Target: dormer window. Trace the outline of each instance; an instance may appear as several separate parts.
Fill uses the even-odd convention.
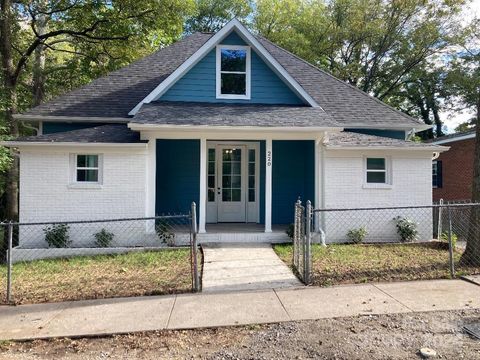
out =
[[[247,46],[232,46],[217,46],[216,67],[216,97],[220,99],[250,99],[250,48]]]

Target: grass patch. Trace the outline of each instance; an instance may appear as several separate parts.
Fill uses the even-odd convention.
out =
[[[170,250],[143,252],[135,252],[117,255],[85,256],[62,259],[40,260],[13,264],[12,277],[12,292],[15,303],[20,304],[92,299],[130,296],[155,295],[185,292],[191,291],[190,249],[176,249]],[[6,268],[3,264],[0,268],[0,294],[5,294],[6,278]]]
[[[441,242],[430,242],[428,243],[391,244],[331,244],[326,247],[316,244],[312,245],[312,280],[314,285],[323,286],[342,284],[387,281],[420,280],[450,278],[449,267],[449,258],[448,245]],[[292,266],[293,248],[291,244],[283,244],[274,246],[275,251],[283,261]],[[467,273],[478,273],[480,269],[476,268],[457,268],[457,276]],[[458,249],[454,255],[457,264],[462,252]]]

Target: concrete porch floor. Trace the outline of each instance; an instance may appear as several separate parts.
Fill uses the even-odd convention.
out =
[[[270,244],[221,243],[203,244],[204,261],[202,281],[202,292],[213,292],[266,289],[296,287],[302,286],[302,284],[292,272],[275,253]]]
[[[209,233],[259,233],[264,232],[265,228],[265,224],[249,223],[212,223],[210,224],[206,224],[206,232]],[[284,234],[288,226],[289,225],[272,225],[272,232],[276,233],[280,232]]]

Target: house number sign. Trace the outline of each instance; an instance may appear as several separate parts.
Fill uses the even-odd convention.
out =
[[[267,165],[269,168],[272,164],[272,151],[267,151]]]

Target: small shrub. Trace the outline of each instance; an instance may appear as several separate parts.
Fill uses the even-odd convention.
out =
[[[42,230],[45,234],[45,240],[49,247],[60,248],[65,248],[69,246],[71,242],[68,232],[70,228],[68,224],[54,224],[56,225],[48,226]]]
[[[286,233],[289,238],[293,240],[294,236],[294,224],[292,223],[290,224],[289,224],[286,230]]]
[[[162,219],[156,221],[155,228],[158,237],[161,242],[165,243],[169,246],[174,246],[175,244],[175,235],[174,233],[170,231],[170,227],[167,221]]]
[[[115,235],[113,233],[109,232],[104,228],[103,227],[100,231],[94,234],[95,240],[96,238],[95,243],[97,247],[109,247],[111,244]]]
[[[418,237],[418,234],[417,225],[414,221],[399,216],[393,219],[396,221],[397,232],[400,236],[402,242],[411,242],[415,241]]]
[[[452,244],[453,249],[455,249],[457,244],[458,236],[454,233],[452,232],[451,236]],[[447,242],[447,245],[449,241],[448,236],[448,232],[443,232],[441,235],[440,239],[443,241]]]
[[[368,233],[365,227],[359,227],[361,228],[354,229],[350,229],[347,233],[347,237],[349,241],[355,244],[358,244],[363,242],[365,238]]]

